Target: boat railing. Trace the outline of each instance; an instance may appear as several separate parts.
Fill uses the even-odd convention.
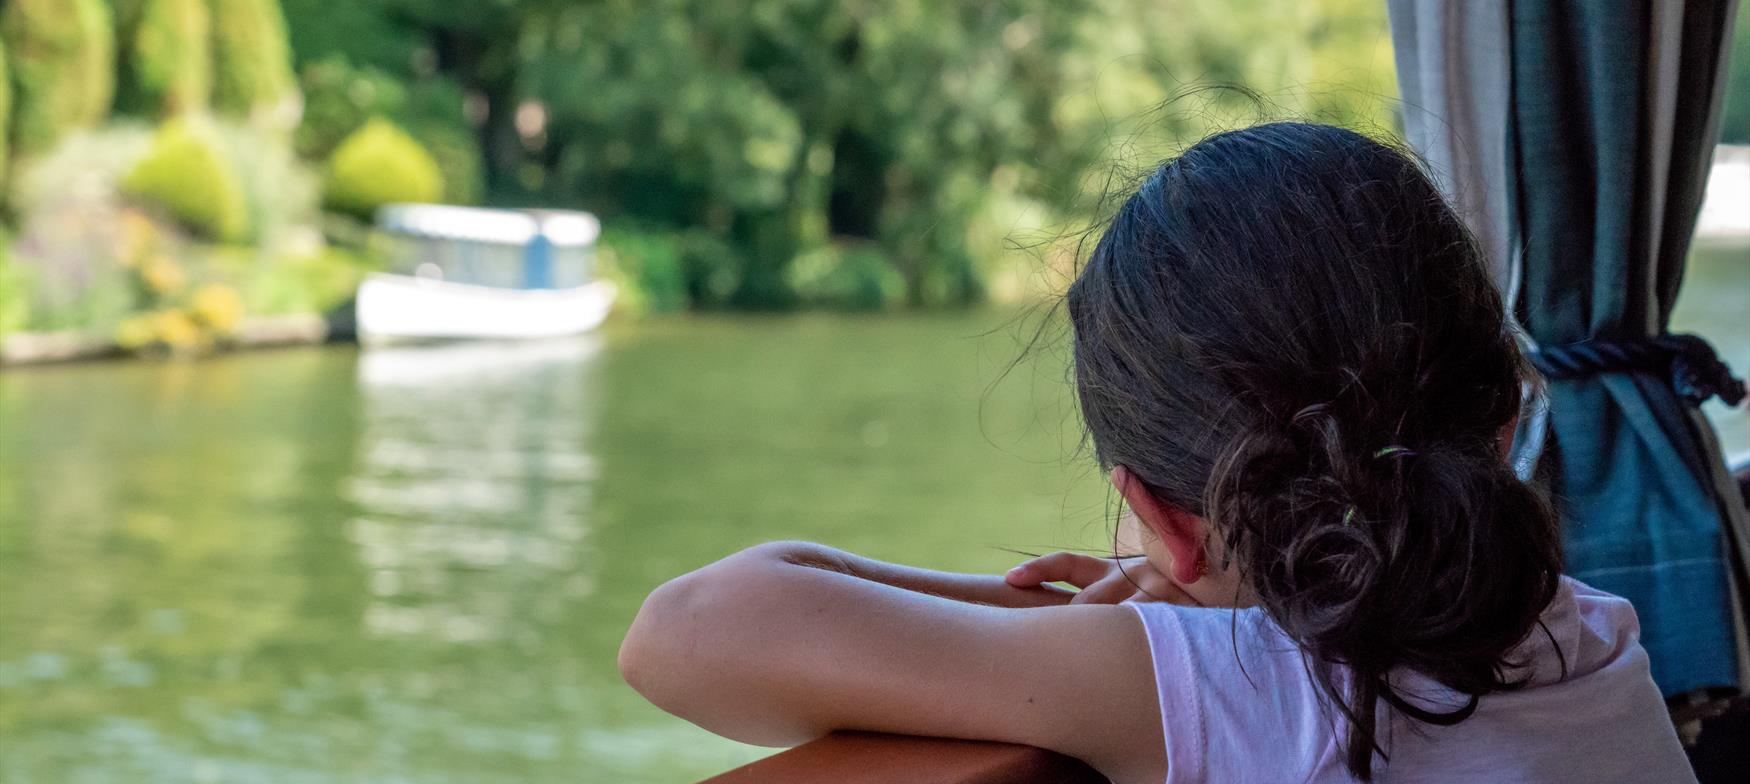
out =
[[[1106,784],[1107,779],[1079,760],[1034,747],[1002,743],[857,732],[838,732],[707,779],[703,784],[879,784],[906,782],[913,784]]]
[[[1106,778],[1078,760],[1034,747],[1000,743],[855,732],[839,732],[707,779],[703,784],[807,784],[830,781],[839,784],[887,784],[892,781],[919,784],[1104,784]],[[1733,478],[1750,504],[1750,452],[1731,459]]]

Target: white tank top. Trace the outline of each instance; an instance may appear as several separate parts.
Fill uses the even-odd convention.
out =
[[[1431,726],[1382,709],[1380,741],[1390,761],[1375,759],[1375,782],[1585,782],[1595,784],[1695,781],[1658,690],[1650,678],[1648,656],[1638,641],[1639,623],[1629,602],[1565,577],[1543,620],[1568,663],[1565,678],[1549,636],[1537,630],[1511,656],[1531,663],[1531,681],[1520,690],[1483,696],[1472,716],[1453,726]],[[1161,705],[1170,783],[1217,782],[1272,784],[1354,781],[1344,764],[1342,724],[1326,706],[1294,643],[1260,609],[1184,608],[1163,603],[1133,604],[1143,622],[1151,647]],[[1426,678],[1410,674],[1392,679],[1397,690],[1416,706],[1444,713],[1468,701]]]

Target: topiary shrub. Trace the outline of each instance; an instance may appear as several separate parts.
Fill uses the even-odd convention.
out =
[[[155,135],[150,149],[121,183],[123,191],[140,200],[160,207],[192,230],[211,239],[227,242],[241,242],[249,237],[248,205],[240,180],[214,131],[203,123],[186,119],[175,119],[164,124]]]
[[[101,0],[6,0],[0,12],[0,38],[4,39],[12,72],[13,98],[12,140],[18,153],[26,155],[46,150],[70,130],[93,126],[108,114],[114,91],[114,35],[108,8]]]
[[[118,103],[126,110],[150,115],[177,114],[205,108],[211,99],[213,71],[212,38],[206,0],[135,0],[134,7],[123,25],[122,85]]]
[[[211,13],[214,72],[213,105],[221,111],[250,118],[274,113],[289,99],[295,98],[295,82],[284,16],[277,0],[209,0]]]
[[[444,182],[438,166],[430,154],[415,140],[389,121],[378,118],[368,122],[341,142],[330,159],[323,187],[323,203],[331,209],[368,220],[381,205],[398,202],[430,202],[442,199],[444,192]]]
[[[7,158],[10,146],[10,122],[11,84],[6,61],[6,49],[3,39],[0,39],[0,208],[4,207],[5,195],[9,190],[6,185]]]

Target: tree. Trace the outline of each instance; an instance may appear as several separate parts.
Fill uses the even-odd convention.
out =
[[[135,0],[131,13],[124,13],[127,5],[118,5],[119,28],[122,45],[120,102],[124,109],[150,115],[183,113],[206,108],[211,100],[213,73],[213,56],[209,12],[205,0]]]
[[[1129,168],[1142,168],[1212,129],[1280,115],[1389,127],[1392,68],[1383,6],[1374,0],[1241,0],[1220,4],[1170,0],[892,0],[769,0],[747,5],[698,0],[286,0],[302,10],[294,16],[302,61],[339,55],[403,80],[410,94],[432,84],[455,85],[484,154],[489,199],[498,203],[579,206],[640,229],[675,233],[695,306],[783,307],[792,303],[790,260],[832,244],[858,247],[857,254],[815,254],[812,259],[851,258],[875,281],[875,254],[900,273],[908,301],[921,305],[963,304],[982,297],[981,256],[990,256],[989,226],[976,249],[969,238],[998,204],[1012,202],[1076,222],[1097,216]],[[1197,90],[1210,85],[1240,85],[1246,90]]]
[[[16,152],[25,155],[43,152],[69,131],[94,125],[108,114],[114,90],[114,37],[108,8],[99,0],[8,0],[0,14],[0,34],[8,52],[14,95],[12,138]]]
[[[296,92],[285,20],[277,0],[209,0],[211,13],[215,81],[213,103],[220,110],[237,116],[266,119],[270,124],[295,122]],[[288,102],[294,104],[289,111],[286,107]]]
[[[6,58],[6,49],[4,40],[0,38],[0,205],[4,204],[4,195],[7,191],[6,180],[10,133],[11,85]]]

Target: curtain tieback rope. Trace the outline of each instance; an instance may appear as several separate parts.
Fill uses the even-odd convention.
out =
[[[1746,396],[1745,382],[1735,377],[1707,340],[1692,334],[1666,334],[1657,337],[1627,340],[1592,339],[1564,345],[1540,347],[1530,353],[1531,362],[1549,380],[1571,380],[1605,373],[1628,372],[1649,372],[1668,376],[1672,388],[1688,403],[1698,406],[1711,397],[1718,396],[1729,406],[1737,406]]]

